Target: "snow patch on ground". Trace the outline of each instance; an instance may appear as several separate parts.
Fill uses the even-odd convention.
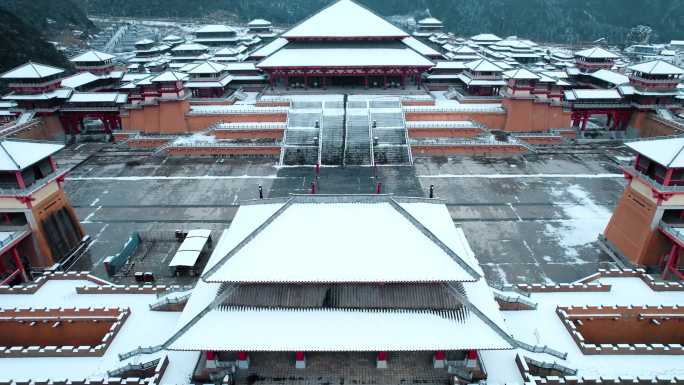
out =
[[[584,262],[579,257],[578,249],[595,241],[600,233],[604,230],[612,214],[610,210],[595,203],[591,198],[588,192],[578,185],[572,185],[564,189],[553,189],[550,194],[558,199],[557,203],[563,211],[565,219],[547,224],[545,228],[545,235],[555,238],[563,249],[567,257],[575,258],[578,263]]]

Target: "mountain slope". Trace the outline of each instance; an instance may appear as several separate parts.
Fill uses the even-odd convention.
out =
[[[514,34],[541,41],[553,41],[570,43],[591,41],[604,37],[613,43],[626,43],[629,30],[636,25],[649,25],[661,40],[684,38],[684,0],[358,0],[384,15],[413,15],[419,18],[426,15],[425,10],[429,9],[431,14],[443,20],[450,31],[466,36],[482,32],[491,32],[505,36]],[[259,17],[281,24],[295,23],[329,3],[327,0],[197,0],[190,2],[183,0],[80,0],[90,13],[115,16],[212,18],[244,21]]]
[[[24,63],[30,60],[61,67],[69,67],[70,65],[66,58],[54,48],[52,44],[46,42],[38,31],[29,25],[25,23],[12,13],[0,8],[0,74],[14,67]]]

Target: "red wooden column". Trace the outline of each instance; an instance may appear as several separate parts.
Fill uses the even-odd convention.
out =
[[[21,273],[23,282],[28,282],[28,279],[29,280],[24,267],[22,263],[20,258],[19,253],[16,247],[15,246],[12,250],[13,256],[15,263],[15,264],[20,271]]]
[[[682,278],[677,269],[677,263],[679,259],[679,246],[676,242],[672,242],[672,249],[670,249],[670,252],[667,257],[667,261],[665,263],[665,267],[663,270],[663,279],[667,279],[670,275],[670,273],[675,273]]]
[[[376,368],[381,369],[385,369],[388,367],[387,364],[387,352],[381,351],[382,352],[377,352],[376,363]]]
[[[477,364],[477,350],[469,350],[467,351],[466,362],[466,368],[471,369],[476,368]]]
[[[582,113],[582,122],[581,129],[582,131],[586,130],[587,124],[589,117],[589,113],[585,111],[585,112]]]
[[[241,369],[247,369],[249,368],[250,360],[248,355],[247,352],[238,352],[238,368]]]
[[[442,369],[446,367],[446,359],[445,352],[443,351],[437,351],[434,353],[433,362],[433,367],[436,369]]]
[[[305,369],[306,367],[306,362],[305,353],[301,351],[297,351],[299,352],[295,352],[295,368],[298,369]]]
[[[22,175],[21,171],[16,171],[15,174],[16,180],[17,178],[17,183],[20,189],[22,189],[26,188],[26,185]]]

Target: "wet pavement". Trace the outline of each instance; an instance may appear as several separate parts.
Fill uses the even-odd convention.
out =
[[[417,158],[412,166],[349,167],[324,167],[317,179],[313,167],[276,167],[274,159],[161,158],[145,153],[135,153],[85,146],[69,155],[88,152],[67,177],[65,187],[82,223],[94,240],[88,252],[75,268],[106,276],[101,260],[120,249],[133,231],[155,230],[172,232],[178,229],[208,228],[218,234],[229,225],[241,201],[258,198],[258,186],[262,185],[265,197],[277,197],[295,193],[310,193],[312,181],[317,181],[317,192],[325,194],[374,193],[379,182],[382,192],[405,196],[428,196],[429,185],[435,185],[435,195],[445,200],[456,224],[462,226],[489,279],[501,283],[541,283],[574,281],[610,263],[595,241],[605,226],[624,187],[624,182],[617,164],[626,154],[620,150],[602,149],[586,152],[567,152],[509,157],[452,157]],[[162,283],[174,283],[171,275],[160,278]]]

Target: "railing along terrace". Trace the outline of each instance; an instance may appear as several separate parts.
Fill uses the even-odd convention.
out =
[[[58,169],[47,175],[43,178],[35,180],[35,183],[25,188],[0,188],[0,196],[29,196],[49,183],[54,181],[65,174],[70,170],[66,168],[58,168]]]
[[[636,176],[640,179],[646,182],[655,188],[660,192],[669,193],[684,193],[684,186],[665,186],[659,181],[644,173],[636,168],[633,163],[622,165],[623,170],[628,173]]]
[[[12,231],[12,233],[7,236],[4,240],[0,241],[0,248],[3,248],[9,244],[10,244],[25,232],[31,230],[27,224],[23,226],[13,226],[9,229],[3,229],[2,232],[8,232]]]

